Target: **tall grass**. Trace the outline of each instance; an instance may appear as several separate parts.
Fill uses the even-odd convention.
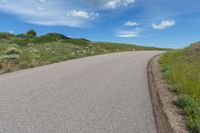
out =
[[[160,62],[161,66],[161,71],[162,71],[167,82],[167,83],[171,85],[171,89],[176,92],[179,96],[177,102],[177,103],[183,107],[188,117],[187,123],[190,128],[195,132],[200,133],[200,49],[187,48],[182,50],[171,51],[161,56]],[[183,103],[188,103],[186,104]]]

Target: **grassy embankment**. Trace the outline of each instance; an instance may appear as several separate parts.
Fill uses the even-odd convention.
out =
[[[110,43],[92,42],[88,40],[84,39],[75,39],[67,37],[61,34],[56,33],[52,33],[48,34],[38,37],[36,35],[36,31],[30,30],[25,34],[21,34],[17,35],[6,33],[0,33],[0,73],[3,73],[31,67],[43,65],[61,61],[71,59],[95,55],[106,54],[110,53],[127,51],[144,50],[164,50],[157,48],[151,47],[147,47],[132,45],[119,44],[115,43]]]
[[[183,108],[185,113],[187,116],[187,125],[192,131],[196,133],[200,133],[200,43],[197,43],[187,48],[179,50],[171,51],[161,56],[160,62],[161,66],[161,70],[168,84],[170,84],[170,89],[178,94],[178,98],[176,102],[177,104]]]

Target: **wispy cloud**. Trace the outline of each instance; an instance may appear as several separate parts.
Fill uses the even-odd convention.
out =
[[[156,30],[162,30],[173,26],[177,23],[173,20],[164,20],[159,24],[154,24],[153,22],[152,27],[152,28]]]
[[[87,2],[100,8],[107,9],[114,9],[121,6],[127,6],[134,3],[136,1],[134,0],[86,0]]]
[[[131,38],[138,37],[141,32],[142,34],[142,30],[138,28],[130,30],[121,30],[117,32],[117,37],[124,38]]]
[[[131,38],[138,37],[141,32],[142,34],[142,32],[141,28],[137,27],[138,28],[131,28],[130,30],[130,27],[139,26],[139,23],[132,21],[129,21],[125,22],[123,26],[120,28],[119,29],[116,33],[116,36],[122,38]]]
[[[88,21],[95,18],[96,16],[97,18],[99,14],[89,10],[85,10],[78,7],[76,7],[72,4],[71,0],[68,1],[62,0],[57,1],[53,0],[14,0],[16,1],[10,0],[1,0],[0,3],[0,11],[8,13],[17,15],[19,18],[26,22],[27,22],[40,25],[51,25],[49,26],[56,25],[62,25],[76,27],[83,27],[86,23]]]
[[[41,25],[56,26],[62,25],[63,26],[79,27],[83,27],[87,25],[89,21],[99,16],[99,12],[100,10],[109,9],[114,9],[121,6],[127,6],[134,3],[136,1],[134,0],[83,0],[85,1],[77,0],[78,1],[70,0],[14,0],[16,1],[10,0],[0,0],[0,12],[4,12],[17,15],[20,19],[24,21],[29,23]],[[88,6],[88,2],[90,5],[92,6]]]
[[[132,21],[128,21],[123,25],[128,26],[139,26],[139,23]]]
[[[77,18],[88,19],[92,19],[100,15],[98,14],[100,13],[89,12],[78,10],[74,10],[70,12],[69,11],[68,16],[71,17]]]

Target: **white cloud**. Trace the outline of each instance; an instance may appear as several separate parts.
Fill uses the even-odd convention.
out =
[[[100,8],[109,9],[114,9],[121,6],[127,6],[134,3],[136,1],[134,0],[86,0],[87,2]]]
[[[153,22],[152,27],[152,28],[156,30],[162,30],[173,26],[177,23],[173,20],[164,20],[159,24],[154,24]]]
[[[115,9],[119,4],[119,0],[113,0],[111,1],[107,1],[109,2],[105,3],[105,7],[108,8]]]
[[[8,33],[12,34],[16,33],[15,32],[11,30],[9,31],[8,32]]]
[[[89,20],[93,19],[99,15],[98,13],[90,12],[89,10],[85,11],[80,7],[75,6],[72,0],[67,0],[69,1],[63,0],[56,1],[54,0],[14,0],[16,1],[10,0],[0,0],[0,12],[4,12],[12,14],[14,14],[19,17],[19,19],[29,23],[41,25],[45,25],[52,26],[59,25],[75,27],[84,27],[87,23]]]
[[[138,35],[143,31],[138,27],[134,29],[126,29],[132,26],[138,26],[140,25],[136,22],[132,21],[128,21],[124,23],[124,26],[128,26],[129,27],[124,27],[124,29],[120,29],[117,33],[117,37],[126,38],[132,38],[140,36]]]
[[[122,4],[126,6],[129,6],[127,5],[131,4],[135,2],[135,0],[124,0]]]
[[[91,12],[91,13],[84,11],[78,10],[74,10],[70,12],[69,11],[68,16],[69,16],[77,18],[87,19],[91,19],[98,16],[100,15],[97,13]]]
[[[142,29],[141,31],[138,27],[137,29],[129,30],[122,30],[117,33],[117,37],[126,38],[132,38],[140,36],[139,35],[142,31]]]
[[[130,21],[128,21],[123,25],[128,26],[137,26],[140,25],[136,22]]]

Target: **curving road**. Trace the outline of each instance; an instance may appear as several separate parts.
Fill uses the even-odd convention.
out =
[[[129,52],[83,58],[35,68],[2,75],[0,77],[0,133],[156,133],[156,128],[152,108],[148,86],[147,73],[147,64],[151,57],[162,52],[150,51],[152,52]]]

